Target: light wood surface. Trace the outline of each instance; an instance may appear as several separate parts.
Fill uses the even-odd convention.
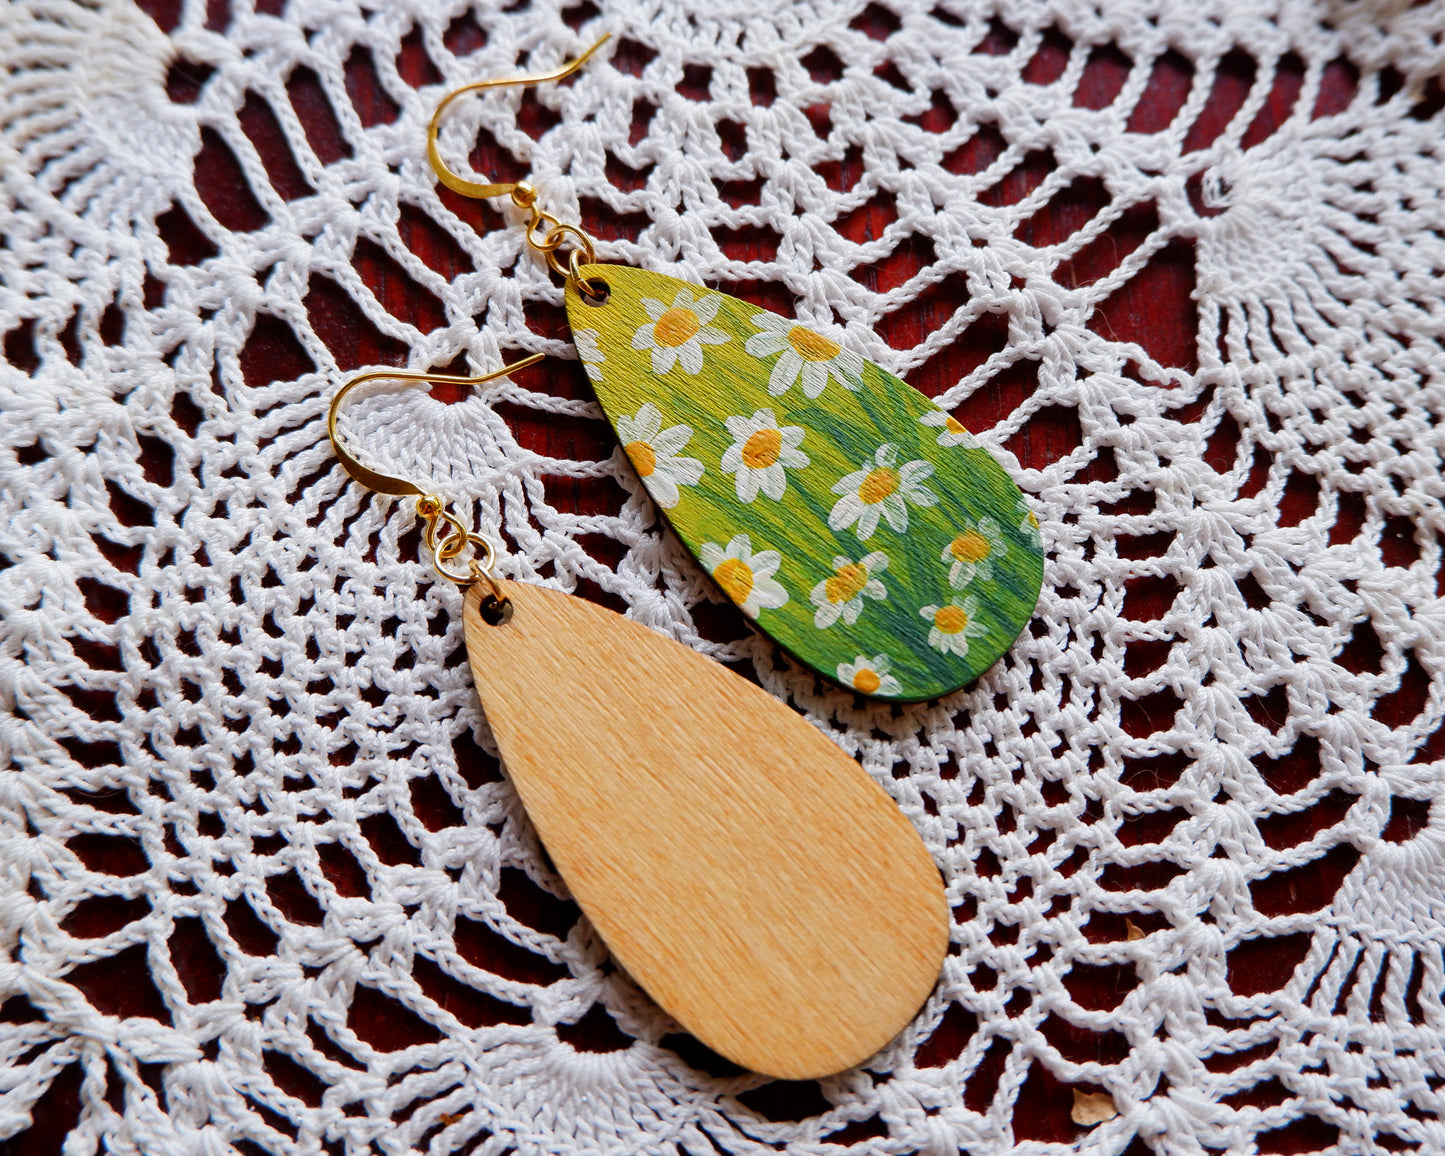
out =
[[[466,636],[477,688],[507,770],[558,869],[619,963],[685,1028],[717,1052],[758,1073],[794,1080],[835,1073],[865,1060],[907,1025],[935,984],[947,943],[947,913],[941,877],[916,832],[883,790],[816,728],[753,684],[676,642],[584,600],[532,585],[502,582],[516,609],[509,624],[492,628],[476,612],[483,585],[474,586],[465,607]]]

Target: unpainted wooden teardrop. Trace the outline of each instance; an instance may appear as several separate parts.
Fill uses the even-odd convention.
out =
[[[505,625],[490,627],[479,616],[480,582],[465,600],[465,632],[477,689],[510,777],[558,870],[619,963],[684,1027],[716,1052],[753,1071],[783,1079],[813,1078],[853,1067],[890,1041],[914,1016],[936,982],[948,940],[947,910],[940,874],[917,834],[886,793],[820,731],[758,687],[669,638],[581,599],[528,584],[502,582],[515,611]]]

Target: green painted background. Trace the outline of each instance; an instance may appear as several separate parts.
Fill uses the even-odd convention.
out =
[[[611,289],[605,305],[590,305],[569,285],[566,306],[573,331],[596,331],[589,369],[599,400],[615,428],[620,418],[633,418],[647,402],[661,410],[663,430],[681,424],[691,427],[690,440],[676,453],[702,462],[704,471],[697,485],[679,487],[680,501],[665,513],[680,538],[698,556],[709,541],[723,548],[738,533],[748,534],[754,553],[776,549],[783,556],[776,578],[786,589],[789,601],[778,609],[762,609],[754,623],[799,660],[836,682],[839,664],[886,653],[900,685],[894,699],[932,699],[971,683],[1010,646],[1033,614],[1043,574],[1042,553],[1021,492],[985,449],[937,445],[940,427],[926,426],[917,419],[938,407],[907,384],[867,360],[863,362],[862,390],[846,390],[833,376],[816,400],[804,396],[801,379],[781,395],[769,394],[769,375],[778,357],[748,355],[746,341],[762,329],[751,318],[762,312],[757,306],[704,288],[622,265],[586,266],[585,276],[604,280]],[[933,507],[908,506],[908,529],[898,534],[885,519],[865,542],[857,538],[854,526],[834,531],[827,522],[837,497],[832,486],[863,466],[882,442],[895,446],[899,464],[917,459],[933,464],[933,474],[923,483],[939,497]],[[750,504],[739,501],[734,475],[720,468],[723,454],[735,441],[723,423],[728,416],[751,418],[757,410],[772,409],[779,426],[801,426],[807,431],[800,447],[811,459],[806,468],[787,470],[787,487],[782,501],[761,494]],[[642,298],[651,298],[670,308],[678,292],[720,299],[712,326],[728,335],[726,344],[702,345],[703,369],[694,376],[679,362],[664,374],[655,373],[649,350],[634,350],[633,335],[651,321]],[[816,584],[832,575],[835,555],[856,561],[876,549],[890,556],[882,575],[888,598],[878,601],[865,598],[859,619],[849,627],[842,619],[821,630],[814,622],[816,606],[809,600]],[[1008,550],[989,581],[977,574],[963,591],[949,585],[950,564],[939,556],[963,530],[991,517]],[[963,658],[929,646],[930,623],[919,612],[927,606],[973,597],[979,632]],[[578,343],[586,361],[593,341],[584,333]]]

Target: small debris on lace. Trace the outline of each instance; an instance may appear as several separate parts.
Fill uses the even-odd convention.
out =
[[[1130,942],[1145,939],[1145,933],[1136,925],[1130,920],[1126,918],[1125,920],[1126,940]]]
[[[1119,1114],[1111,1095],[1106,1092],[1096,1093],[1088,1093],[1073,1089],[1074,1102],[1070,1117],[1076,1125],[1092,1126],[1114,1118]]]

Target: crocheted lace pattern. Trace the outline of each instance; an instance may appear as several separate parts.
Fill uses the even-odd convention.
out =
[[[1441,1151],[1445,838],[1441,831],[1445,610],[1440,598],[1445,250],[1445,11],[1440,4],[1086,0],[639,3],[298,0],[155,4],[13,0],[0,13],[0,616],[0,1053],[0,1137],[23,1137],[38,1103],[67,1087],[82,1105],[66,1151],[241,1153],[1007,1153],[1066,1137],[1088,1152]],[[519,350],[547,352],[552,368],[463,397],[380,387],[356,404],[349,436],[394,473],[428,479],[504,548],[503,572],[601,599],[754,677],[831,733],[891,792],[938,859],[956,917],[943,979],[915,1023],[867,1066],[824,1081],[782,1086],[735,1070],[682,1033],[614,966],[552,872],[497,762],[464,659],[458,593],[422,565],[411,504],[371,497],[341,473],[323,435],[328,394],[364,360],[476,372]],[[916,708],[871,704],[814,679],[744,628],[665,529],[571,364],[559,289],[523,244],[515,216],[439,193],[425,159],[425,123],[451,85],[557,65],[606,31],[617,39],[570,83],[465,100],[442,134],[444,152],[528,174],[561,220],[599,221],[601,257],[756,295],[932,391],[998,453],[1040,512],[1049,567],[1035,622],[1006,657],[966,693]],[[1143,290],[1197,316],[1197,340],[1176,346],[1119,304]],[[933,331],[905,349],[889,339],[922,316]],[[1074,1097],[1110,1119],[1073,1125]]]

